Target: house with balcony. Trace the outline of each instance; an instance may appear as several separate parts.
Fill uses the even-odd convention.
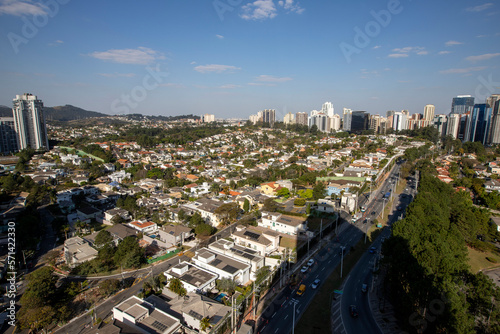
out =
[[[256,230],[251,230],[241,225],[237,225],[235,230],[232,234],[231,237],[237,245],[240,245],[252,249],[256,251],[262,256],[268,256],[273,253],[278,251],[279,247],[280,237],[279,233],[275,232],[271,230],[260,231]]]
[[[262,216],[261,219],[257,220],[258,225],[272,230],[281,233],[291,235],[298,235],[300,232],[304,232],[308,229],[307,224],[307,220],[303,218],[284,215],[280,213],[272,212],[262,212]]]
[[[192,292],[204,294],[209,291],[216,287],[216,280],[218,277],[218,275],[209,271],[200,268],[190,263],[186,262],[182,262],[163,272],[168,281],[172,278],[177,278],[181,281],[183,286],[188,293]]]
[[[158,227],[156,223],[149,221],[133,221],[127,224],[127,225],[135,229],[144,235],[156,232],[158,229]]]
[[[68,238],[64,243],[64,254],[67,265],[72,269],[78,265],[96,258],[98,254],[98,251],[90,246],[85,240],[78,236],[76,237]]]
[[[192,260],[194,264],[201,268],[217,274],[221,278],[227,278],[232,280],[239,284],[246,284],[250,279],[250,275],[251,265],[218,253],[207,248],[203,248],[198,250]]]

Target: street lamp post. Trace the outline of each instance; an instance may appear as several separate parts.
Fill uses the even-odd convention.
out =
[[[345,246],[341,246],[341,271],[340,276],[342,279],[343,271],[343,259]]]
[[[292,334],[294,334],[295,322],[295,309],[296,305],[298,302],[297,300],[293,299],[292,298],[293,308],[293,313],[292,330]]]

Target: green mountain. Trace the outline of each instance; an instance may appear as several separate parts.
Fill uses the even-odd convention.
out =
[[[104,117],[109,115],[93,111],[90,111],[70,105],[64,105],[66,106],[44,107],[44,113],[47,121],[67,121],[83,119],[95,117]],[[0,117],[12,117],[12,108],[5,106],[0,106]]]

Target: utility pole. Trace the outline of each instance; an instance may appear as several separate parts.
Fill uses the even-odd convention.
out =
[[[365,235],[364,242],[366,244],[367,235],[368,225],[368,220],[366,223]]]
[[[343,259],[345,246],[341,246],[341,271],[340,276],[342,279],[343,269]]]
[[[340,213],[340,210],[337,214],[336,221],[335,233],[337,237],[338,231],[337,233],[338,221]]]
[[[292,330],[292,334],[294,334],[295,322],[295,308],[298,301],[294,299],[292,299],[293,307],[293,313]]]

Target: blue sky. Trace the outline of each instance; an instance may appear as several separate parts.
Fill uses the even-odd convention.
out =
[[[153,115],[168,115],[213,113],[218,117],[246,117],[263,109],[275,108],[280,119],[287,113],[320,109],[323,102],[332,101],[337,114],[345,107],[385,115],[386,111],[408,109],[410,113],[421,112],[426,104],[435,104],[437,113],[449,113],[453,96],[464,94],[476,95],[476,102],[484,102],[485,96],[500,92],[500,1],[444,0],[337,1],[301,0],[148,0],[142,1],[0,0],[0,104],[10,106],[15,95],[29,92],[37,95],[48,106],[69,104],[109,114],[138,113]]]

